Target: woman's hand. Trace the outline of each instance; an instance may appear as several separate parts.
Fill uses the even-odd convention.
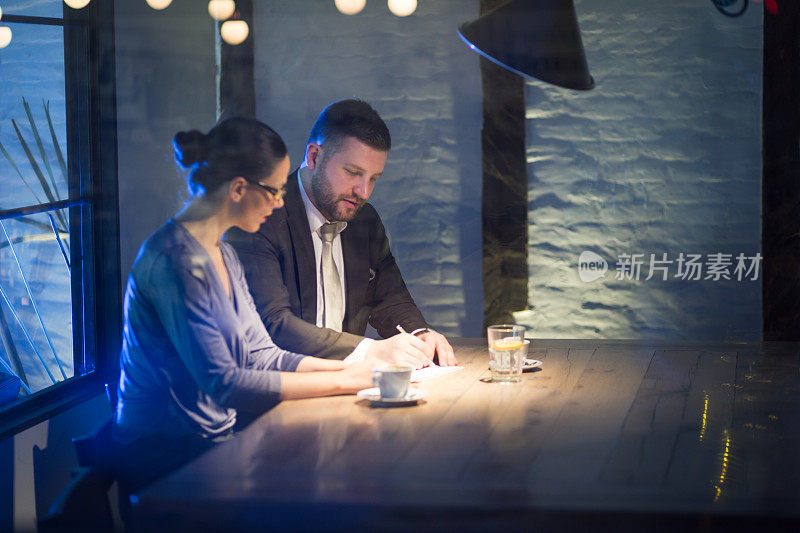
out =
[[[373,386],[372,375],[373,362],[362,361],[350,364],[346,364],[340,361],[331,361],[323,360],[312,357],[306,357],[301,361],[297,372],[281,372],[281,399],[285,400],[333,395],[350,394]]]
[[[346,366],[340,373],[341,384],[343,391],[353,393],[363,389],[373,387],[373,372],[374,362],[366,361],[361,361]]]

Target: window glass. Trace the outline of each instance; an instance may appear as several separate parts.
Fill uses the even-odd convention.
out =
[[[12,43],[0,51],[0,77],[3,89],[0,93],[0,143],[4,151],[0,156],[0,210],[51,202],[69,197],[63,163],[67,159],[63,29],[59,26],[53,26],[13,23],[8,25],[13,31]]]
[[[70,267],[69,212],[63,209],[0,221],[0,345],[0,351],[6,372],[10,369],[33,393],[73,376],[72,304]],[[23,394],[28,391],[21,387]]]
[[[64,3],[60,0],[3,0],[1,5],[4,13],[18,15],[34,16],[54,18],[63,18]]]
[[[95,370],[94,359],[84,347],[85,328],[92,315],[86,308],[94,303],[91,277],[86,275],[92,256],[90,238],[90,206],[85,199],[58,210],[50,204],[69,199],[69,190],[86,190],[77,181],[89,179],[85,137],[76,127],[83,122],[77,104],[85,99],[87,89],[85,71],[79,67],[87,62],[83,36],[76,33],[65,48],[65,32],[61,25],[39,20],[11,22],[3,19],[0,24],[12,29],[12,42],[0,51],[0,77],[3,81],[0,98],[0,409],[59,383]],[[62,18],[63,1],[3,1],[3,14]],[[67,148],[68,116],[72,117],[71,139],[80,139]],[[69,88],[67,84],[65,56],[71,59]]]

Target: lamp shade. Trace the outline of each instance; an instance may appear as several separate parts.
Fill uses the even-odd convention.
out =
[[[242,20],[227,20],[220,26],[220,34],[225,42],[231,45],[237,45],[242,43],[249,35],[249,27],[246,21]]]
[[[483,15],[474,21],[462,24],[458,30],[461,37],[471,49],[503,67],[531,80],[537,79],[562,87],[579,90],[587,90],[594,87],[594,81],[589,72],[572,0],[513,0]]]
[[[152,8],[156,10],[162,10],[166,8],[171,4],[172,0],[146,0],[146,3]]]
[[[343,14],[348,15],[354,15],[362,11],[366,4],[366,0],[335,0],[335,5],[338,10]]]
[[[236,8],[234,0],[210,0],[208,4],[208,10],[211,17],[218,21],[222,21],[226,20],[232,16]]]
[[[70,8],[77,9],[81,9],[87,5],[89,4],[90,0],[64,0],[65,4],[67,4]]]
[[[12,39],[12,30],[8,27],[0,27],[0,48],[4,48],[9,45]]]

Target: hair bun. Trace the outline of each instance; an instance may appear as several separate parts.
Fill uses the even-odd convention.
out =
[[[176,160],[185,168],[191,167],[196,163],[205,159],[205,145],[206,135],[197,130],[192,130],[188,132],[178,132],[173,139],[173,143]]]

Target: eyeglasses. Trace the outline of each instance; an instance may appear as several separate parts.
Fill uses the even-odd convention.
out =
[[[271,195],[272,198],[277,201],[283,199],[286,193],[286,188],[277,189],[254,181],[250,181],[248,182],[261,188]]]

